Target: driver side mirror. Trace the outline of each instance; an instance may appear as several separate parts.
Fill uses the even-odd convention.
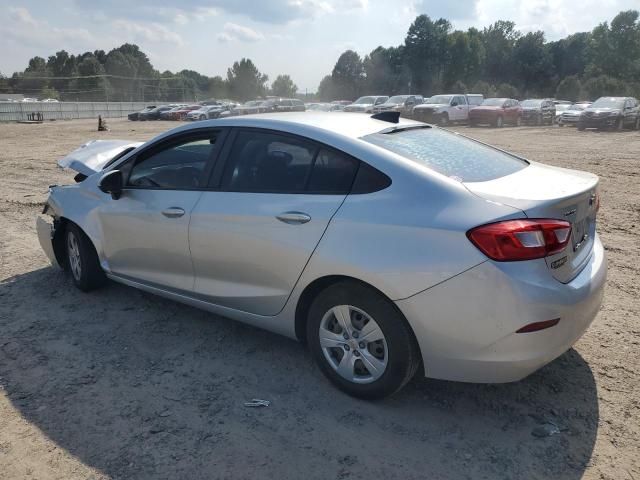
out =
[[[120,198],[122,194],[123,186],[123,173],[119,170],[112,170],[104,175],[100,180],[98,184],[98,187],[102,192],[111,194],[112,199],[116,200]]]

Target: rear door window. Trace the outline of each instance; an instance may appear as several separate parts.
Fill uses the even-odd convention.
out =
[[[528,166],[528,162],[462,136],[441,129],[423,128],[412,128],[389,133],[380,133],[372,134],[362,137],[363,140],[399,155],[431,169],[441,174],[461,182],[476,182],[487,181],[514,173]]]
[[[222,189],[228,191],[253,192],[292,193],[303,192],[313,161],[317,148],[315,144],[294,137],[272,133],[247,130],[239,131],[232,145],[222,179]]]
[[[325,149],[321,149],[318,153],[315,160],[309,182],[306,190],[310,193],[337,194],[345,194],[350,191],[358,166],[359,161],[347,155],[336,151]]]

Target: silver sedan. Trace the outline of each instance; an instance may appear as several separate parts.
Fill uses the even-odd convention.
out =
[[[143,144],[124,141],[91,141],[58,162],[77,171],[75,185],[51,187],[45,210],[37,222],[40,242],[53,263],[65,267],[81,291],[96,289],[110,279],[306,342],[320,369],[339,388],[358,397],[380,398],[398,391],[419,369],[428,377],[471,382],[506,382],[521,379],[568,350],[581,336],[599,311],[606,277],[606,256],[595,228],[599,201],[597,176],[538,164],[437,127],[402,119],[395,113],[344,115],[307,112],[225,118],[184,125]]]

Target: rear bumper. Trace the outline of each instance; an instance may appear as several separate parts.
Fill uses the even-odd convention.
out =
[[[50,263],[54,266],[59,266],[53,246],[54,227],[52,218],[44,215],[39,215],[36,220],[36,228],[39,241],[42,249],[49,259]]]
[[[601,305],[606,277],[607,262],[602,244],[596,235],[591,259],[578,276],[567,285],[553,280],[544,261],[501,263],[487,261],[435,287],[396,303],[411,324],[421,349],[426,377],[468,382],[495,383],[517,381],[527,376],[567,351],[583,334],[595,317]],[[560,318],[559,323],[551,328],[531,333],[514,333],[529,323]]]

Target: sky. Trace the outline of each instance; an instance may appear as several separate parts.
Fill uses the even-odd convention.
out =
[[[209,76],[226,76],[226,70],[237,60],[248,56],[272,81],[279,74],[289,74],[302,92],[314,92],[323,76],[330,73],[340,53],[351,48],[363,56],[378,46],[394,46],[402,43],[411,23],[417,15],[424,13],[435,19],[442,17],[448,19],[455,29],[482,28],[500,19],[513,21],[522,32],[544,30],[547,40],[555,40],[579,31],[589,31],[600,22],[609,21],[621,10],[640,9],[640,0],[330,0],[54,0],[0,0],[0,72],[7,75],[24,70],[30,58],[37,55],[46,58],[62,48],[72,54],[99,49],[107,51],[126,42],[137,44],[148,55],[155,68],[161,71],[191,69]]]

